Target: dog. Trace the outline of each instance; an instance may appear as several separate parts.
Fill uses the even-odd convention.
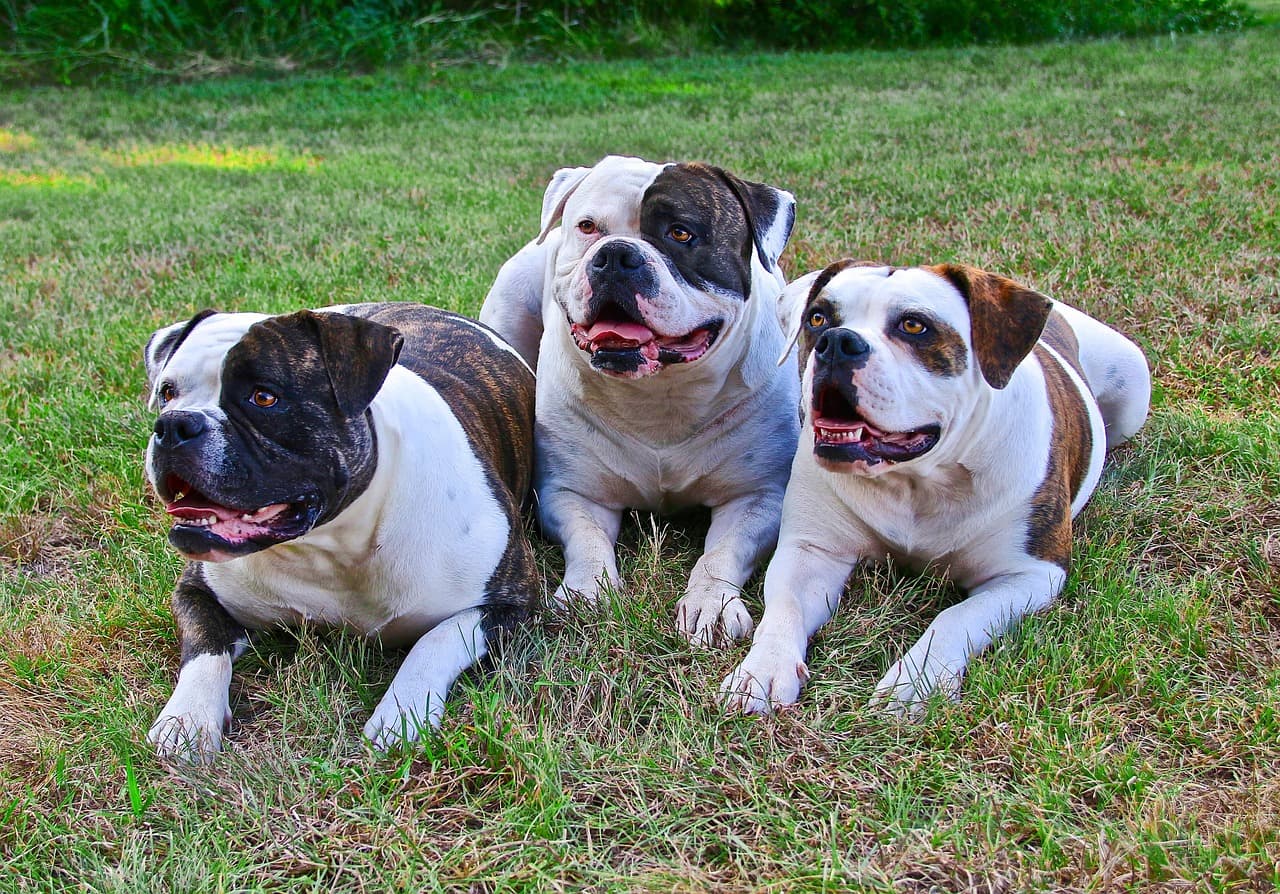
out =
[[[794,197],[783,189],[742,180],[718,167],[696,163],[659,163],[612,155],[593,166],[561,169],[544,192],[540,234],[502,267],[479,315],[537,367],[535,485],[541,529],[563,546],[566,572],[553,597],[562,606],[580,597],[594,604],[604,589],[621,586],[614,549],[624,509],[666,512],[694,506],[711,507],[710,531],[676,612],[678,629],[696,644],[747,636],[753,627],[739,590],[776,541],[788,468],[798,435],[796,375],[774,364],[783,340],[773,307],[786,282],[777,264],[794,224]]]
[[[807,641],[832,615],[854,565],[891,556],[896,563],[943,572],[969,593],[966,599],[942,611],[913,646],[891,666],[875,688],[870,704],[901,716],[916,716],[935,690],[956,698],[967,662],[1023,616],[1049,606],[1062,589],[1070,563],[1072,522],[1098,484],[1106,450],[1136,434],[1148,415],[1150,372],[1141,349],[1111,327],[1009,279],[971,267],[944,265],[908,269],[844,260],[794,281],[779,303],[784,325],[799,348],[803,429],[786,496],[779,545],[765,573],[763,617],[746,658],[722,683],[721,696],[728,710],[762,714],[796,701],[807,676]]]
[[[413,304],[359,304],[275,316],[207,311],[153,333],[144,351],[152,408],[160,410],[146,451],[146,476],[173,523],[168,540],[187,560],[171,601],[181,644],[181,666],[175,690],[147,735],[162,757],[205,761],[219,751],[230,714],[228,691],[234,660],[247,648],[250,631],[302,624],[343,626],[390,645],[412,645],[402,665],[362,732],[380,751],[415,741],[422,726],[438,727],[446,694],[457,677],[524,619],[540,586],[520,512],[532,475],[534,377],[524,360],[485,326],[448,312]]]

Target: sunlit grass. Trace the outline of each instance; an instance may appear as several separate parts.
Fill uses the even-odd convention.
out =
[[[295,171],[313,170],[320,162],[312,156],[284,153],[260,147],[249,146],[243,147],[218,146],[198,143],[139,146],[101,151],[101,157],[112,164],[124,167],[174,166],[234,171],[251,171],[267,169]]]

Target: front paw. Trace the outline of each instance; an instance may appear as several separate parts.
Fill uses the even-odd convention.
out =
[[[223,731],[230,718],[221,712],[197,709],[186,713],[173,713],[167,706],[150,728],[147,737],[161,759],[190,763],[210,763],[221,749]]]
[[[754,623],[740,595],[733,591],[716,587],[689,591],[677,604],[676,611],[676,627],[692,644],[702,646],[732,643],[750,636],[754,628]]]
[[[775,650],[756,644],[738,667],[724,679],[720,688],[720,700],[726,713],[763,714],[770,713],[777,708],[792,704],[797,700],[802,687],[808,678],[808,670],[802,658],[790,652]]]
[[[418,702],[402,702],[389,691],[380,702],[363,728],[363,735],[377,751],[384,753],[400,748],[410,748],[420,739],[423,733],[438,730],[442,722],[444,703],[443,698],[429,697]]]
[[[603,598],[610,592],[618,592],[622,587],[622,580],[611,576],[603,569],[589,571],[567,567],[564,579],[553,595],[553,606],[561,612],[576,604],[582,604],[589,608],[597,607]]]
[[[876,687],[868,705],[871,709],[884,711],[899,718],[915,720],[923,716],[927,701],[936,691],[951,700],[958,700],[964,668],[929,655],[917,645],[891,666]]]

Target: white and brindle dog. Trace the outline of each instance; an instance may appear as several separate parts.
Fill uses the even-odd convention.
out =
[[[794,223],[794,198],[782,189],[742,180],[716,167],[693,163],[661,164],[612,155],[592,167],[557,171],[545,193],[540,235],[503,266],[479,316],[537,364],[535,487],[542,529],[564,546],[565,575],[554,597],[562,604],[579,597],[595,601],[604,587],[620,585],[614,549],[622,514],[628,507],[661,512],[696,506],[712,508],[705,546],[677,608],[677,627],[694,642],[742,638],[753,628],[739,590],[776,541],[786,480],[799,429],[794,409],[798,396],[795,368],[779,369],[774,362],[785,346],[774,308],[785,283],[777,263]]]
[[[800,348],[802,436],[787,490],[779,546],[766,572],[765,611],[747,656],[721,687],[727,709],[760,714],[795,701],[808,674],[805,662],[808,640],[833,614],[852,568],[859,562],[884,559],[947,574],[969,595],[941,613],[876,686],[871,703],[901,715],[915,715],[935,690],[955,697],[968,661],[1023,616],[1049,606],[1062,589],[1070,563],[1072,522],[1098,483],[1106,450],[1134,435],[1147,416],[1150,394],[1149,369],[1141,349],[1106,325],[1006,278],[969,267],[949,265],[904,269],[844,260],[793,282],[780,301],[780,314]]]
[[[454,681],[525,615],[540,586],[519,510],[531,480],[534,378],[525,362],[486,327],[451,313],[412,304],[363,304],[276,316],[206,312],[155,332],[144,350],[152,404],[160,410],[145,456],[147,477],[173,521],[168,540],[188,560],[171,601],[183,653],[176,689],[148,734],[161,756],[205,761],[219,750],[230,715],[228,693],[233,661],[247,648],[249,631],[306,623],[348,627],[386,644],[412,647],[363,731],[379,749],[415,740],[422,726],[439,725],[446,695]]]

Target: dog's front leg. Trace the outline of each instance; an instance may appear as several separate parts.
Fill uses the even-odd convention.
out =
[[[726,710],[762,714],[795,702],[808,675],[805,663],[808,640],[834,613],[856,559],[845,555],[837,555],[811,542],[784,539],[769,564],[764,585],[765,610],[748,655],[721,684],[721,698]]]
[[[978,654],[1025,615],[1045,608],[1057,597],[1065,581],[1065,571],[1054,563],[1033,561],[1030,567],[995,576],[972,590],[968,598],[942,611],[907,653],[892,665],[876,687],[870,705],[904,717],[918,717],[923,711],[924,703],[935,690],[953,698],[958,696],[962,678],[970,658]]]
[[[752,619],[741,597],[741,590],[761,559],[776,544],[781,516],[783,495],[781,491],[768,490],[754,493],[712,508],[712,519],[705,543],[705,551],[693,568],[684,597],[677,603],[676,616],[677,627],[693,644],[708,645],[717,642],[732,642],[750,635],[753,628]]]
[[[429,630],[414,645],[363,729],[364,736],[380,751],[414,743],[424,729],[440,727],[447,693],[458,677],[487,654],[488,644],[482,623],[484,608],[473,608],[458,613]]]
[[[173,693],[148,733],[148,739],[162,758],[201,762],[207,762],[220,750],[223,732],[230,721],[229,689],[233,663],[248,646],[247,631],[228,614],[205,583],[200,564],[193,562],[186,566],[172,596],[172,609],[180,639],[181,662],[178,680]]]
[[[621,511],[598,504],[575,492],[563,489],[548,488],[538,494],[539,517],[544,530],[550,537],[562,544],[565,560],[565,576],[554,594],[555,603],[563,608],[580,597],[595,605],[605,587],[617,589],[623,586],[617,568],[615,546],[621,523]]]

